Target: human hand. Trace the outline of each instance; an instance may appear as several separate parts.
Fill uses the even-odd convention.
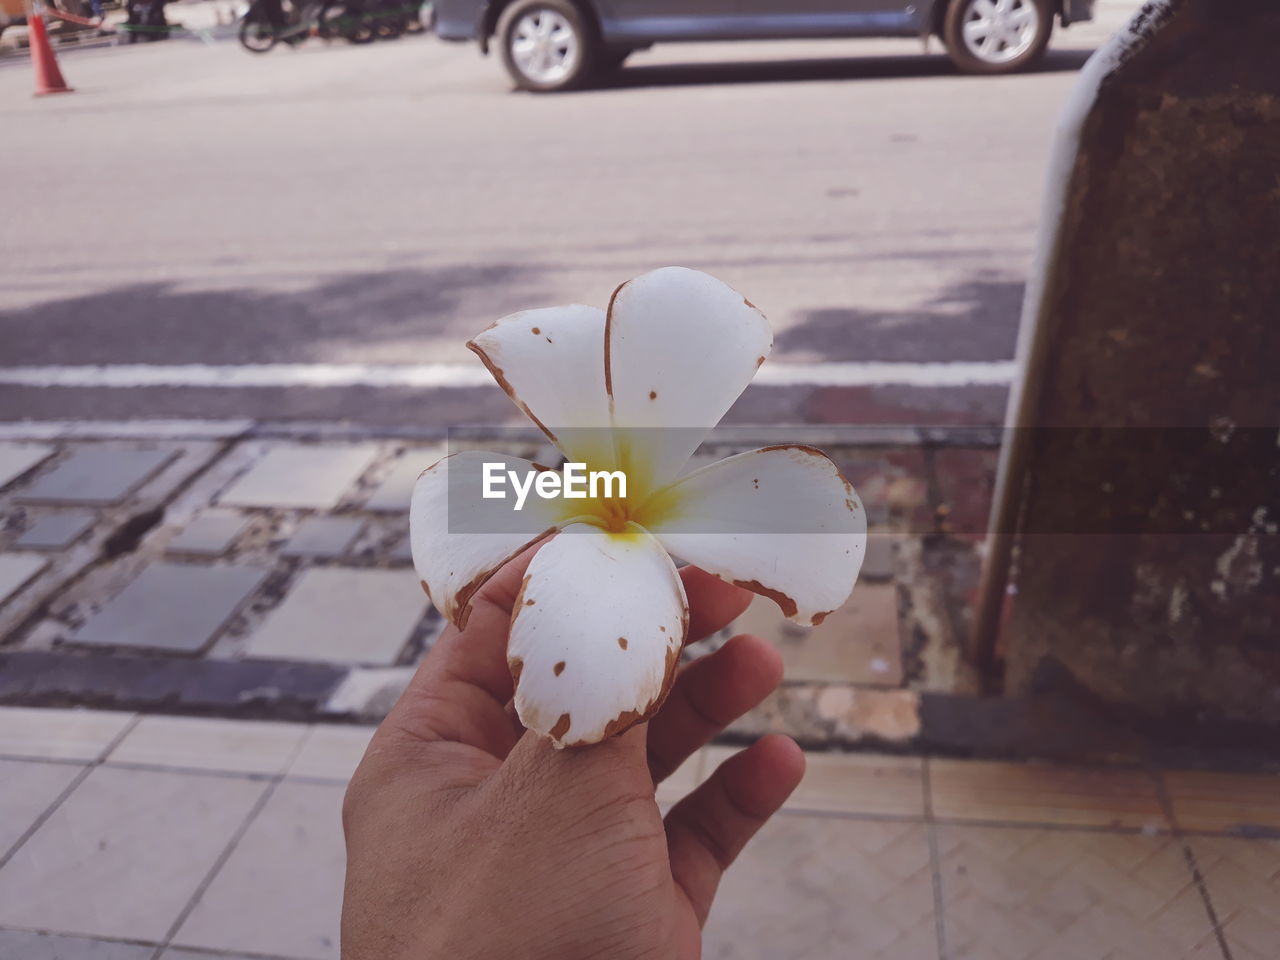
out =
[[[510,616],[532,549],[500,571],[476,597],[465,632],[448,627],[374,737],[347,791],[343,814],[348,860],[342,923],[343,960],[566,960],[700,957],[701,933],[722,873],[800,782],[804,767],[802,751],[787,737],[768,736],[728,760],[663,818],[653,796],[656,785],[731,722],[761,702],[781,682],[782,666],[778,652],[757,637],[741,636],[682,669],[666,702],[651,720],[599,745],[556,751],[547,740],[523,730],[510,704],[514,689],[505,656]],[[745,609],[751,594],[691,567],[681,571],[690,606],[690,643],[727,625]]]

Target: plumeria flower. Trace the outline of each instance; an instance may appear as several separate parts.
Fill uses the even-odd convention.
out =
[[[517,457],[468,451],[445,458],[421,474],[412,496],[411,552],[424,588],[447,620],[462,629],[474,595],[501,566],[532,544],[545,540],[529,564],[510,627],[507,658],[515,683],[514,705],[522,723],[562,747],[594,743],[622,732],[656,712],[672,684],[688,625],[688,607],[674,557],[775,601],[788,618],[813,625],[846,602],[862,564],[866,540],[865,511],[852,488],[825,454],[805,446],[771,446],[688,471],[690,457],[748,384],[771,350],[773,333],[756,307],[714,277],[684,268],[664,268],[618,287],[607,310],[578,305],[522,312],[502,319],[469,342],[503,389],[570,462],[626,475],[626,494],[582,499],[528,497],[518,512],[511,501],[484,497],[486,464],[524,476],[552,471]]]

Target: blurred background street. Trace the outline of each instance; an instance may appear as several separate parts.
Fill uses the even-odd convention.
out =
[[[1139,6],[1132,0],[1100,0],[1096,21],[1057,31],[1042,71],[1003,77],[960,76],[933,42],[896,40],[670,45],[637,54],[609,85],[549,98],[512,93],[497,58],[421,35],[361,47],[317,42],[252,57],[230,39],[209,44],[192,39],[63,53],[62,66],[75,95],[34,101],[25,57],[0,57],[0,124],[5,129],[0,310],[0,405],[7,418],[273,417],[393,423],[493,421],[513,414],[478,379],[463,340],[508,311],[565,302],[604,303],[616,283],[658,265],[676,263],[706,270],[744,291],[767,312],[778,334],[773,363],[795,387],[752,389],[738,417],[755,423],[813,419],[846,422],[1001,422],[1021,294],[1037,223],[1044,167],[1055,120],[1087,54]],[[408,389],[127,389],[159,378],[198,388],[200,373],[171,366],[280,364],[459,363],[433,397]],[[211,25],[210,3],[170,5],[170,21]],[[858,385],[828,410],[809,388],[846,381]],[[921,362],[954,365],[948,379],[921,372]],[[824,364],[898,364],[841,370]]]

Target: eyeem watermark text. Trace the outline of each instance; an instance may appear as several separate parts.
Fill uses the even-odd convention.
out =
[[[504,462],[485,462],[483,466],[483,483],[482,496],[486,499],[507,499],[511,493],[515,494],[514,511],[521,511],[531,490],[543,499],[625,499],[627,495],[626,475],[621,471],[588,471],[585,463],[566,463],[561,472],[545,471],[529,471],[522,476],[518,471],[507,470]]]

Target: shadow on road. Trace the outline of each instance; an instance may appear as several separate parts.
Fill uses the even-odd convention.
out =
[[[494,319],[538,301],[537,279],[532,269],[503,263],[430,269],[399,269],[341,274],[285,289],[190,289],[164,282],[136,283],[0,311],[0,341],[5,364],[160,363],[251,363],[330,360],[354,353],[403,348],[406,360],[421,360],[422,344],[441,336],[460,343]]]
[[[866,80],[958,76],[956,69],[945,55],[940,54],[907,56],[831,58],[787,61],[719,62],[710,63],[628,66],[609,78],[581,91],[647,87],[847,80]],[[1034,73],[1069,72],[1079,70],[1092,54],[1091,50],[1050,51]],[[992,82],[990,77],[973,77],[977,82]]]
[[[987,271],[952,285],[915,310],[868,310],[845,307],[827,307],[805,311],[803,320],[776,333],[775,357],[790,353],[817,354],[834,361],[930,362],[935,361],[978,361],[1013,356],[1024,290],[1024,282]]]

